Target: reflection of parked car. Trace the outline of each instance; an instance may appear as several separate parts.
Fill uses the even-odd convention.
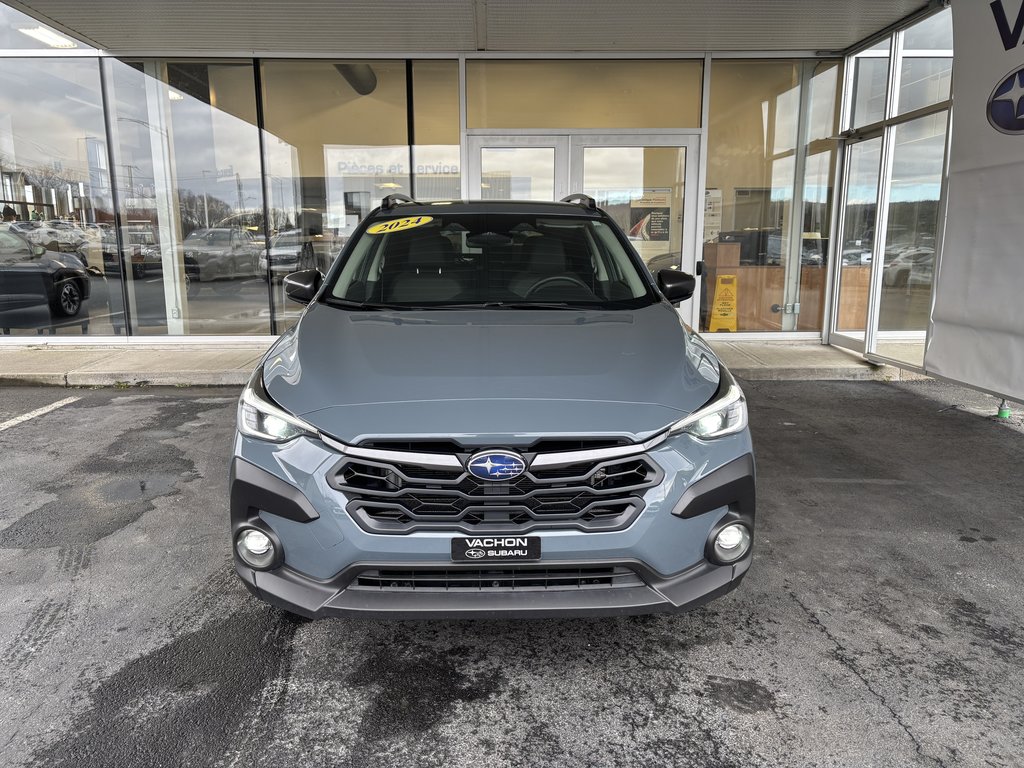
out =
[[[48,250],[53,251],[75,253],[89,241],[85,232],[74,223],[57,219],[46,221],[25,221],[12,223],[9,228],[34,244],[41,245]]]
[[[870,248],[866,249],[862,247],[852,246],[844,248],[842,255],[842,264],[847,266],[854,265],[869,265],[872,260],[872,253]]]
[[[677,252],[667,252],[656,255],[646,262],[649,271],[653,274],[657,274],[660,269],[667,269],[680,270],[681,266],[681,253]]]
[[[281,233],[271,238],[269,251],[270,267],[270,272],[277,280],[285,275],[296,271],[319,268],[311,237],[304,236],[301,230],[290,230]],[[261,254],[258,266],[260,274],[265,276],[267,272],[267,256]]]
[[[211,228],[195,230],[182,241],[186,262],[193,260],[197,267],[196,273],[201,282],[236,279],[254,276],[258,273],[260,248],[248,231],[240,228]]]
[[[118,257],[118,244],[114,229],[104,229],[101,239],[102,255],[105,275],[120,278],[123,260],[126,272],[130,272],[133,279],[140,280],[154,272],[162,273],[163,269],[162,255],[151,227],[140,227],[133,225],[122,227],[121,234],[124,255],[122,259]],[[198,290],[198,267],[195,259],[185,255],[184,260],[184,271],[187,294],[191,298]]]
[[[47,250],[41,245],[32,242],[17,232],[8,229],[0,231],[0,316],[13,312],[47,306],[53,317],[69,318],[78,315],[90,293],[89,275],[83,262],[77,256]]]
[[[911,247],[903,250],[894,257],[890,262],[886,264],[883,273],[883,281],[887,287],[904,287],[910,285],[931,285],[934,271],[934,249],[929,247]]]
[[[801,249],[801,266],[824,266],[825,241],[819,235],[812,233],[805,233],[802,238]],[[776,232],[768,236],[765,263],[769,265],[781,265],[784,261],[784,250],[788,248],[788,244],[780,233]]]

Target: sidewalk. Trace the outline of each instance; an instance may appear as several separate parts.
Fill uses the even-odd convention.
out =
[[[183,344],[103,346],[36,345],[25,347],[0,347],[0,385],[46,385],[67,387],[112,386],[242,386],[272,340],[264,342],[239,342],[217,347]],[[902,380],[923,378],[919,375],[893,367],[872,365],[845,351],[815,342],[737,342],[709,339],[715,351],[737,377],[749,380]]]

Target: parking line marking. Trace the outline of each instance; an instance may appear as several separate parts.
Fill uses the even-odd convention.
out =
[[[69,397],[34,410],[4,422],[0,423],[0,432],[3,432],[18,425],[37,417],[48,413],[82,399],[79,397]]]

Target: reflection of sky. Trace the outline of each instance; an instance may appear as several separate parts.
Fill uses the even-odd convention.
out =
[[[484,177],[490,174],[506,174],[512,176],[510,197],[520,199],[549,200],[554,199],[554,163],[555,151],[553,147],[531,147],[499,148],[487,147],[481,151],[481,170]],[[479,197],[482,191],[470,189],[470,197]]]
[[[43,60],[39,59],[4,59],[4,82],[0,94],[0,115],[8,118],[0,120],[0,160],[7,168],[14,166],[23,169],[52,166],[55,161],[65,169],[76,169],[81,177],[88,171],[84,140],[90,136],[105,141],[104,121],[101,107],[98,62],[94,59]]]
[[[160,114],[150,114],[146,93],[154,84],[147,75],[121,62],[111,61],[114,71],[116,115],[120,154],[119,183],[130,196],[138,196],[141,187],[155,185],[153,144],[161,145],[169,134],[173,142],[175,182],[179,191],[220,199],[238,210],[259,210],[263,206],[258,134],[254,125],[188,94],[175,91],[182,98],[170,99],[167,85],[158,82],[156,90],[164,101],[170,126],[162,125]]]

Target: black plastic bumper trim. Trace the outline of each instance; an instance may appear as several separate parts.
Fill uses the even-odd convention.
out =
[[[728,463],[693,483],[684,493],[673,509],[671,513],[686,520],[722,507],[727,507],[752,527],[756,507],[755,468],[753,455],[748,453]]]
[[[300,490],[268,472],[250,463],[236,457],[232,460],[230,475],[230,511],[233,532],[256,517],[260,510],[297,522],[306,523],[320,518],[318,512]]]
[[[385,568],[400,568],[457,570],[460,566],[453,564],[440,566],[436,563],[355,563],[328,581],[317,581],[285,567],[269,572],[256,572],[236,562],[236,571],[251,592],[260,599],[296,614],[316,619],[334,616],[435,619],[597,616],[625,615],[692,610],[736,588],[749,568],[751,560],[749,556],[731,566],[719,566],[703,561],[673,576],[660,576],[638,561],[553,561],[544,563],[545,567],[583,567],[620,565],[632,568],[647,584],[640,586],[587,590],[483,592],[395,592],[345,589],[363,570]],[[468,563],[467,568],[480,567]]]

